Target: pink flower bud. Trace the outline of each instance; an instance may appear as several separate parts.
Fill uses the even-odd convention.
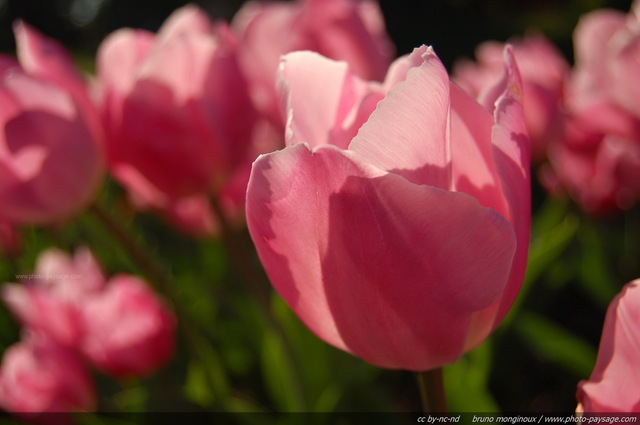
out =
[[[93,364],[106,373],[124,378],[132,376],[139,377],[153,372],[169,360],[174,350],[174,333],[176,322],[173,315],[143,281],[132,276],[120,275],[112,279],[103,293],[85,300],[83,312],[83,319],[86,332],[82,347],[82,351]]]
[[[567,118],[565,122],[563,138],[549,145],[550,166],[545,171],[545,184],[554,191],[565,190],[588,213],[596,215],[606,215],[631,208],[640,197],[640,79],[640,18],[637,13],[639,3],[635,2],[635,8],[628,14],[613,10],[603,9],[592,12],[581,18],[574,32],[575,65],[565,94]]]
[[[14,223],[1,217],[0,218],[0,254],[10,255],[8,256],[16,255],[20,250],[21,244],[21,240],[18,226]]]
[[[40,334],[30,334],[22,341],[7,349],[0,367],[0,406],[7,411],[22,413],[42,413],[42,415],[27,415],[26,418],[42,420],[47,423],[46,412],[55,412],[91,411],[96,407],[95,392],[91,378],[81,358],[73,351]],[[61,415],[49,418],[61,420]]]
[[[23,325],[29,329],[46,334],[59,343],[71,346],[79,344],[84,332],[81,319],[81,313],[85,300],[90,294],[99,293],[104,285],[104,276],[92,255],[87,249],[80,249],[72,259],[65,253],[55,250],[49,250],[40,255],[34,273],[24,275],[25,282],[21,284],[5,284],[2,288],[2,298]]]
[[[583,412],[640,412],[640,370],[638,366],[640,358],[640,279],[626,285],[620,293],[611,303],[608,308],[602,333],[596,365],[589,380],[579,382],[577,393],[578,402]]]
[[[87,205],[92,199],[102,178],[104,160],[96,112],[90,104],[86,85],[61,46],[22,23],[18,23],[15,28],[20,64],[4,60],[0,70],[0,202],[3,206],[0,212],[5,218],[18,223],[50,223],[67,219]]]
[[[519,39],[510,40],[523,82],[523,97],[525,117],[532,145],[532,153],[534,160],[541,161],[546,158],[546,149],[550,142],[561,137],[563,100],[565,84],[570,72],[569,64],[558,49],[540,33]],[[476,50],[476,62],[461,60],[456,63],[453,80],[470,94],[478,98],[480,102],[488,106],[484,100],[490,90],[501,77],[503,65],[502,60],[503,43],[493,42],[484,42]]]
[[[368,80],[382,80],[394,54],[393,45],[386,32],[382,14],[376,2],[369,0],[300,0],[292,2],[248,2],[235,16],[232,25],[240,34],[240,58],[243,71],[248,75],[254,101],[261,112],[279,125],[278,98],[274,88],[275,77],[281,55],[297,50],[311,50],[333,59],[346,61],[357,75]]]
[[[106,282],[103,273],[88,249],[81,249],[71,258],[65,253],[55,250],[46,251],[38,259],[35,272],[24,276],[27,281],[23,284],[5,284],[2,289],[2,298],[26,329],[46,336],[57,343],[75,351],[106,373],[120,377],[141,376],[150,374],[166,363],[173,354],[176,320],[174,316],[148,286],[141,279],[128,275],[119,275]]]
[[[245,164],[256,114],[249,97],[247,85],[236,61],[237,40],[225,24],[212,24],[204,12],[193,6],[186,6],[174,12],[167,20],[157,34],[128,29],[118,30],[104,40],[98,51],[97,65],[102,99],[102,117],[106,132],[110,166],[114,175],[129,191],[137,207],[164,211],[184,227],[206,231],[211,228],[209,212],[204,208],[194,212],[192,199],[199,196],[218,195],[232,179],[237,167]],[[189,211],[183,214],[185,202]]]

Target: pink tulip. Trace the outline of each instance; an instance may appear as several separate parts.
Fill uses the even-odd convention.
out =
[[[555,46],[541,34],[535,34],[511,41],[518,66],[522,76],[525,117],[532,145],[532,154],[535,161],[545,160],[547,144],[561,136],[562,108],[564,86],[570,71],[569,64]],[[484,98],[491,96],[489,92],[502,75],[502,55],[504,44],[496,42],[485,42],[476,49],[477,63],[467,60],[460,60],[455,64],[453,80],[485,106],[489,106]]]
[[[431,48],[424,46],[394,63],[383,86],[364,82],[342,64],[309,52],[291,53],[283,59],[279,84],[287,118],[288,148],[259,157],[254,163],[247,193],[247,219],[250,233],[271,282],[307,326],[326,342],[381,367],[424,371],[454,362],[465,352],[479,344],[497,327],[517,295],[525,270],[529,232],[529,146],[520,99],[521,85],[510,49],[505,50],[505,76],[493,93],[497,94],[495,111],[487,110],[450,82],[445,69]],[[374,111],[367,99],[373,100],[383,96]],[[345,143],[345,134],[353,135],[355,125],[358,133]]]
[[[255,113],[236,59],[237,41],[225,24],[213,25],[204,13],[194,6],[186,6],[173,13],[156,35],[140,30],[122,29],[108,36],[99,47],[97,64],[102,96],[102,113],[107,135],[110,166],[115,176],[130,192],[137,206],[167,211],[175,210],[185,199],[219,193],[232,180],[237,169],[247,161],[247,150],[251,142]],[[206,223],[207,217],[198,219]]]
[[[92,200],[103,175],[103,156],[100,130],[97,124],[95,111],[91,108],[86,84],[61,46],[22,23],[17,23],[15,29],[20,64],[4,56],[0,61],[0,128],[0,202],[2,206],[1,214],[3,218],[18,223],[50,223],[65,220],[83,208]]]
[[[640,119],[640,85],[635,83],[640,71],[640,2],[636,1],[630,13],[626,14],[615,10],[600,9],[583,16],[580,20],[574,32],[575,67],[573,79],[572,98],[572,108],[583,109],[595,103],[613,103]]]
[[[21,240],[18,226],[11,222],[0,217],[0,254],[11,256],[16,255],[20,250],[21,244]]]
[[[311,50],[333,59],[346,61],[357,75],[368,80],[382,80],[394,54],[392,43],[386,33],[383,17],[377,4],[371,0],[299,0],[295,2],[248,2],[233,19],[233,26],[240,35],[240,57],[243,71],[248,75],[254,101],[260,111],[279,126],[278,98],[274,88],[274,84],[280,56],[286,53],[299,50]]]
[[[541,176],[543,184],[553,193],[568,192],[584,211],[592,215],[606,216],[632,207],[640,195],[640,126],[636,135],[627,136],[615,129],[608,130],[599,120],[606,115],[611,117],[610,124],[628,122],[631,128],[636,120],[625,114],[606,106],[602,108],[594,108],[581,114],[568,117],[565,126],[563,141],[550,145],[548,150],[549,162],[542,170]]]
[[[45,335],[56,342],[80,353],[95,366],[107,373],[119,377],[142,376],[151,373],[167,362],[173,353],[174,347],[175,318],[148,286],[140,279],[127,275],[119,275],[107,281],[89,250],[81,249],[71,258],[61,251],[51,250],[44,252],[38,259],[35,271],[24,284],[5,284],[2,289],[2,298],[26,329]]]
[[[577,397],[579,404],[578,410],[585,412],[640,412],[640,370],[638,366],[640,358],[640,280],[636,280],[626,285],[621,292],[610,304],[606,316],[596,364],[589,381],[581,381],[578,385]]]
[[[98,265],[89,251],[81,248],[72,259],[61,251],[50,250],[40,255],[37,262],[35,272],[26,276],[27,282],[20,284],[5,284],[2,288],[2,298],[23,325],[27,328],[47,335],[59,343],[72,347],[80,344],[85,332],[82,322],[82,310],[85,306],[86,299],[103,290],[105,279]]]
[[[92,411],[96,406],[95,392],[90,375],[83,362],[74,352],[39,334],[34,334],[7,349],[0,367],[0,407],[7,411],[25,414],[25,418],[46,422],[58,421],[65,424],[70,418],[58,415],[52,416],[47,420],[46,413],[55,412]]]
[[[99,296],[87,299],[83,311],[86,332],[82,347],[82,351],[93,364],[108,374],[124,378],[133,376],[140,377],[155,371],[170,359],[174,350],[174,342],[175,318],[159,300],[143,281],[131,276],[121,275],[112,278],[104,292]]]
[[[630,208],[640,196],[640,103],[636,103],[640,92],[640,84],[637,76],[640,71],[640,20],[637,13],[624,14],[617,11],[599,10],[582,17],[574,33],[574,41],[576,62],[566,96],[567,119],[562,140],[550,144],[549,151],[550,166],[543,173],[545,186],[555,191],[566,191],[589,213],[602,215]]]

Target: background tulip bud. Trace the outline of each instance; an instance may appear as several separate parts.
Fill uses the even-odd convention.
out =
[[[578,385],[577,398],[583,412],[638,412],[640,408],[640,372],[637,365],[640,360],[640,352],[637,345],[640,340],[640,280],[636,280],[626,285],[610,304],[607,311],[601,338],[596,365],[589,379],[581,381]]]
[[[534,161],[539,162],[546,159],[546,149],[550,142],[561,137],[563,101],[565,84],[570,72],[569,64],[558,49],[541,34],[534,34],[519,38],[510,39],[523,82],[523,97],[525,118],[532,146],[532,156]],[[503,63],[502,59],[504,43],[492,42],[483,42],[476,50],[476,62],[461,59],[455,64],[453,80],[470,94],[486,105],[483,98],[501,77],[503,70]]]
[[[565,190],[588,213],[601,216],[629,209],[636,203],[640,195],[640,118],[638,98],[640,91],[637,76],[640,71],[640,18],[633,12],[627,14],[617,11],[602,9],[583,16],[574,30],[573,38],[575,54],[575,63],[565,95],[567,116],[565,120],[562,138],[549,145],[548,153],[550,165],[543,173],[543,183],[554,192]]]
[[[68,423],[69,418],[65,416],[53,415],[47,421],[47,413],[56,412],[90,411],[94,409],[96,402],[93,384],[82,360],[76,353],[41,334],[30,334],[22,341],[8,348],[4,355],[0,369],[0,406],[7,411],[25,413],[41,413],[37,416],[29,415],[24,417],[31,419],[40,419],[44,422],[53,422]]]
[[[173,354],[174,346],[175,317],[142,280],[131,276],[121,275],[111,279],[103,293],[98,296],[87,299],[84,306],[82,318],[86,332],[82,346],[82,351],[93,364],[106,373],[122,378],[143,376],[155,371],[166,363]]]
[[[175,11],[165,22],[156,35],[142,30],[121,29],[108,36],[98,50],[97,67],[101,90],[101,111],[106,132],[110,166],[114,175],[130,192],[136,206],[164,211],[183,228],[208,230],[211,213],[204,208],[194,214],[181,214],[185,207],[193,213],[193,199],[197,197],[218,196],[233,179],[236,169],[247,162],[247,149],[251,141],[256,114],[249,97],[247,86],[236,59],[237,39],[225,24],[213,24],[204,12],[194,6],[186,6]]]
[[[253,99],[259,110],[280,126],[280,117],[278,113],[278,98],[273,85],[281,55],[298,50],[311,50],[336,60],[346,61],[357,75],[367,80],[383,80],[388,64],[393,60],[394,47],[386,32],[382,14],[376,2],[367,0],[300,0],[293,2],[249,2],[235,15],[232,25],[240,35],[240,58],[243,71],[248,75]]]
[[[49,250],[40,255],[34,273],[25,275],[26,282],[17,284],[5,284],[2,288],[2,298],[21,323],[28,329],[45,334],[59,343],[72,347],[80,343],[85,331],[82,325],[81,311],[88,296],[100,292],[104,284],[104,276],[88,249],[79,249],[73,258],[58,250]]]
[[[3,206],[0,216],[18,223],[50,223],[65,220],[83,208],[92,200],[103,175],[103,156],[101,134],[97,124],[97,115],[89,101],[86,85],[63,48],[24,24],[18,23],[15,28],[20,64],[6,61],[0,81],[0,202]]]

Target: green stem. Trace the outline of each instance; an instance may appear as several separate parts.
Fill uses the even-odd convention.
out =
[[[294,351],[280,321],[275,316],[271,303],[272,290],[269,280],[263,269],[255,267],[257,264],[254,258],[247,253],[252,251],[246,245],[241,237],[230,224],[226,214],[215,198],[211,196],[210,204],[220,227],[222,240],[230,255],[230,263],[236,274],[247,284],[268,324],[283,344],[284,351],[283,355],[287,358],[287,362],[291,365],[298,393],[302,395],[305,405],[301,374],[294,359]]]
[[[270,302],[270,284],[267,277],[262,271],[258,272],[255,267],[255,259],[248,255],[249,248],[243,242],[240,235],[235,232],[222,208],[215,198],[211,197],[210,204],[220,228],[221,236],[224,244],[230,255],[229,260],[236,274],[249,285],[250,290],[257,298],[261,305],[268,306]]]
[[[208,360],[201,350],[200,337],[200,333],[196,331],[197,327],[192,321],[189,313],[180,302],[175,292],[176,288],[156,260],[149,255],[147,250],[137,241],[129,233],[116,219],[99,205],[95,202],[89,209],[111,233],[133,261],[154,285],[165,297],[166,301],[170,302],[178,318],[178,325],[190,352],[204,364]],[[208,373],[206,377],[209,388],[214,391],[215,386]]]
[[[424,413],[447,413],[448,409],[444,389],[443,372],[441,367],[436,369],[417,373],[418,384],[419,386],[422,406]]]
[[[149,256],[147,250],[137,241],[133,238],[125,228],[105,210],[99,204],[95,203],[89,209],[111,233],[118,241],[133,261],[152,282],[149,282],[160,290],[164,294],[169,296],[172,289],[172,286],[166,274],[153,258]]]

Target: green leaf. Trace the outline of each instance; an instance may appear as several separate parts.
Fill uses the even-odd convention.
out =
[[[580,226],[580,220],[574,215],[560,215],[563,210],[551,202],[548,207],[542,211],[541,217],[537,217],[534,223],[525,278],[519,293],[509,313],[501,326],[506,327],[513,319],[521,308],[523,302],[534,286],[535,282],[555,265],[559,263],[560,259],[565,252],[569,244],[575,239],[576,233]]]
[[[557,365],[579,378],[585,378],[590,375],[596,360],[597,352],[592,346],[557,324],[535,313],[522,311],[513,324],[518,335],[537,355],[549,362]]]
[[[185,394],[191,401],[205,407],[209,407],[222,398],[226,397],[229,393],[229,385],[225,369],[215,349],[206,339],[197,337],[193,332],[189,337],[191,338],[191,344],[196,352],[193,361],[189,363],[187,375],[187,380],[185,384]]]
[[[605,309],[616,294],[621,286],[624,282],[619,282],[610,262],[607,258],[606,245],[606,241],[602,239],[598,233],[596,226],[590,222],[585,222],[581,229],[579,236],[581,247],[580,275],[582,287],[595,303],[600,307]]]
[[[444,368],[445,390],[450,411],[498,412],[499,408],[490,391],[488,386],[492,355],[491,341],[487,341],[475,349],[467,353],[457,362]]]
[[[261,356],[263,376],[269,394],[279,410],[287,412],[303,412],[308,410],[306,404],[304,397],[303,390],[299,383],[297,373],[281,338],[273,329],[267,329],[263,335]]]

